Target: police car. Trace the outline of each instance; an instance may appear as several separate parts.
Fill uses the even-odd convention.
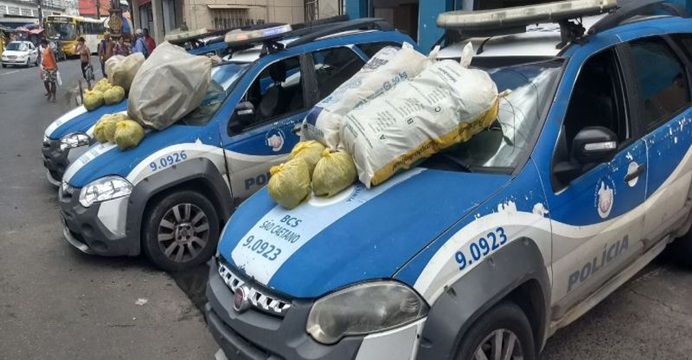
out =
[[[230,359],[535,359],[549,336],[585,313],[639,271],[675,239],[682,259],[692,264],[692,110],[690,96],[692,73],[692,19],[659,0],[617,3],[613,0],[580,0],[475,13],[452,12],[439,15],[438,25],[476,36],[492,31],[492,36],[472,40],[478,65],[484,65],[500,90],[512,91],[502,101],[497,123],[468,141],[444,152],[370,190],[359,183],[330,199],[313,197],[293,210],[285,210],[272,201],[265,189],[256,193],[238,208],[224,230],[209,272],[206,312],[210,331]],[[531,31],[521,33],[529,24],[558,22],[559,26],[531,25]]]
[[[211,89],[203,105],[166,130],[149,132],[136,148],[122,152],[111,144],[94,145],[68,167],[59,190],[60,213],[64,222],[64,236],[74,246],[86,253],[113,256],[146,254],[156,266],[168,270],[180,270],[209,260],[215,250],[220,228],[239,202],[268,183],[270,167],[284,161],[299,138],[293,130],[312,106],[359,70],[369,57],[383,47],[414,42],[378,19],[361,19],[303,31],[299,37],[286,25],[258,30],[233,32],[226,35],[226,42],[233,45],[256,43],[262,44],[235,53],[231,61],[213,68]]]
[[[61,116],[50,124],[45,130],[42,145],[42,157],[47,179],[52,185],[59,186],[67,167],[86,151],[94,143],[93,132],[96,122],[105,114],[127,111],[127,98],[120,103],[113,105],[104,105],[93,111],[88,111],[82,106],[73,109]],[[194,55],[205,55],[214,54],[223,55],[233,48],[223,41],[225,33],[219,32],[208,33],[205,28],[196,31],[166,35],[166,40],[172,43],[183,46],[187,42],[193,42],[213,35],[215,40],[207,46],[203,44],[187,51]],[[267,27],[260,25],[245,27],[245,29],[250,29]],[[221,41],[216,41],[219,36]]]
[[[104,105],[93,111],[89,112],[82,105],[64,114],[50,124],[45,130],[42,145],[42,157],[47,179],[52,185],[59,186],[67,167],[86,151],[93,142],[93,132],[95,124],[103,115],[120,112],[127,110],[127,99],[115,105]]]

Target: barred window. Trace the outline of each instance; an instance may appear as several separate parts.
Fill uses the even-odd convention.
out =
[[[238,27],[243,26],[256,24],[261,22],[250,19],[249,18],[247,9],[214,9],[212,12],[212,19],[214,28],[219,29],[225,29]]]
[[[11,6],[8,7],[9,11],[8,13],[12,15],[19,15],[19,7]]]

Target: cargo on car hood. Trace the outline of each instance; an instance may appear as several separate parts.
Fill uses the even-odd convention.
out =
[[[217,156],[223,156],[223,151],[219,144],[218,131],[209,130],[201,126],[178,125],[176,124],[162,131],[147,131],[142,141],[136,147],[122,151],[114,144],[95,144],[68,167],[63,180],[72,186],[79,188],[99,178],[110,175],[116,175],[126,178],[134,184],[139,180],[151,174],[168,168],[180,162],[205,155],[210,158],[215,152]],[[136,179],[128,178],[131,173],[136,174]],[[136,167],[143,168],[138,171],[133,171]]]
[[[92,111],[88,111],[82,106],[73,109],[63,115],[51,123],[47,128],[44,135],[51,140],[59,140],[64,136],[71,133],[78,132],[86,133],[103,115],[126,111],[127,109],[127,98],[119,103],[112,105],[104,105]]]
[[[359,183],[331,198],[313,198],[291,211],[277,205],[269,196],[266,188],[255,194],[237,210],[227,225],[221,238],[219,251],[223,259],[260,283],[288,296],[298,298],[315,298],[334,290],[357,282],[390,277],[408,261],[444,231],[475,208],[505,184],[511,178],[506,175],[477,174],[417,168],[398,175],[379,186],[367,189]]]

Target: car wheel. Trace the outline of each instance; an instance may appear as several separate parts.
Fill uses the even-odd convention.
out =
[[[219,218],[213,205],[205,196],[193,191],[179,191],[167,195],[155,201],[143,220],[143,248],[144,252],[154,265],[164,270],[171,271],[179,271],[193,267],[210,259],[215,250],[219,235]]]
[[[30,66],[30,58],[27,58],[26,63],[24,65],[25,68],[29,68]]]
[[[692,228],[690,228],[687,233],[682,236],[678,238],[670,245],[672,248],[671,254],[676,262],[684,267],[692,269]]]
[[[2,66],[2,68],[6,68],[7,66],[7,65],[3,63]]]
[[[454,360],[507,359],[535,360],[535,352],[533,334],[529,321],[521,308],[512,302],[505,301],[492,308],[478,319],[464,335]]]

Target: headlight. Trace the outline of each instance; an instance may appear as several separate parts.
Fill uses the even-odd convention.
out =
[[[326,296],[315,303],[310,312],[306,327],[309,334],[320,343],[331,344],[338,342],[343,336],[368,334],[394,328],[411,322],[426,316],[430,306],[415,292],[404,284],[391,281],[387,282],[382,281],[357,285]]]
[[[82,206],[87,207],[91,206],[94,203],[118,198],[130,195],[132,191],[132,185],[124,178],[117,176],[107,176],[94,181],[83,187],[80,193],[79,201]]]
[[[61,138],[60,143],[60,151],[64,151],[68,149],[89,145],[92,139],[87,135],[83,133],[71,133]]]

